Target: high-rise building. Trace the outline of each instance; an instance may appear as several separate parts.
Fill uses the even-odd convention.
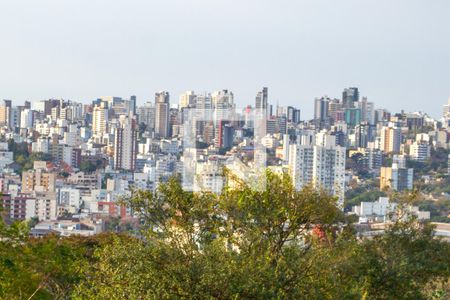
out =
[[[360,123],[362,124],[358,124],[355,128],[355,147],[358,148],[366,148],[368,144],[369,140],[369,137],[370,125],[366,123]]]
[[[221,133],[228,129],[224,128],[223,122],[232,122],[235,118],[235,111],[234,96],[232,92],[228,90],[223,90],[221,91],[217,91],[212,94],[213,112],[213,117],[214,131],[216,144],[223,144],[222,137],[216,136],[216,134]]]
[[[131,95],[133,96],[130,96],[129,104],[130,108],[130,113],[133,113],[131,114],[136,115],[136,107],[137,97],[135,95]]]
[[[399,153],[402,140],[402,138],[401,129],[396,127],[383,127],[381,131],[381,141],[380,146],[381,150],[385,152],[386,153]]]
[[[0,106],[0,126],[9,126],[10,121],[10,117],[12,106],[12,101],[10,100],[3,100],[3,102]]]
[[[215,129],[215,146],[218,148],[223,148],[227,149],[232,147],[233,143],[234,132],[234,128],[232,126],[229,121],[224,121],[224,120],[219,122]]]
[[[409,152],[411,159],[423,162],[429,159],[430,157],[431,148],[429,144],[425,142],[421,142],[417,141],[410,145]]]
[[[97,103],[104,102],[106,102],[109,109],[123,102],[123,100],[121,97],[109,96],[103,96],[98,99],[97,98]]]
[[[169,137],[170,132],[169,125],[169,116],[170,100],[169,93],[165,91],[160,91],[155,94],[155,133],[158,137],[165,138]]]
[[[212,94],[212,102],[214,110],[214,119],[217,123],[222,120],[229,120],[233,119],[234,115],[234,110],[235,106],[234,101],[234,95],[231,91],[227,90],[223,90],[221,91],[217,91]]]
[[[114,151],[114,168],[118,170],[128,170],[132,171],[135,170],[136,165],[137,147],[137,136],[136,123],[135,119],[130,116],[121,115],[119,118],[119,122],[118,126],[115,130]]]
[[[357,149],[349,151],[349,157],[351,157],[356,154],[358,154],[362,156],[359,160],[358,164],[362,164],[360,165],[365,169],[369,171],[379,171],[382,165],[383,157],[381,150],[377,149],[369,148],[357,148]]]
[[[196,96],[194,103],[194,107],[196,108],[196,113],[193,113],[192,116],[195,120],[192,122],[196,127],[196,131],[199,136],[204,134],[205,125],[207,128],[206,122],[213,122],[213,101],[212,97],[210,93],[203,93]]]
[[[184,108],[190,107],[194,107],[195,106],[196,98],[196,93],[195,95],[194,91],[186,91],[186,92],[180,95],[179,104],[179,108],[180,110]]]
[[[331,123],[333,124],[339,121],[343,121],[344,119],[344,110],[343,110],[341,101],[338,99],[329,99],[328,108],[328,113],[330,120]]]
[[[394,163],[391,167],[381,167],[380,172],[380,190],[391,189],[395,191],[412,190],[413,188],[413,173],[414,173],[412,168],[403,168]]]
[[[361,111],[361,120],[370,124],[371,125],[375,124],[375,111],[374,104],[373,102],[369,102],[366,97],[363,97],[361,101],[359,102],[358,103],[358,107]]]
[[[21,111],[22,111],[19,107],[15,106],[16,107],[12,107],[10,117],[11,115],[11,118],[9,123],[10,129],[11,127],[14,131],[16,128],[20,128],[20,123]]]
[[[350,127],[354,127],[355,126],[361,122],[361,110],[358,108],[348,108],[346,109],[345,110],[345,121]]]
[[[291,106],[288,106],[287,109],[287,120],[289,123],[293,123],[296,124],[300,123],[300,109],[297,109]]]
[[[259,91],[257,94],[255,101],[255,107],[257,110],[260,109],[267,111],[268,107],[268,89],[267,87],[263,87],[262,91]]]
[[[21,113],[20,120],[20,128],[25,129],[32,128],[33,126],[33,111],[29,109],[23,109]]]
[[[56,177],[55,173],[48,173],[41,169],[36,170],[32,170],[26,171],[22,173],[22,193],[30,193],[35,191],[46,192],[54,192],[55,190]]]
[[[251,106],[249,105],[247,105],[247,107],[243,109],[242,114],[243,114],[244,122],[244,126],[246,129],[255,127],[254,126],[253,117],[254,116],[254,112]]]
[[[70,166],[72,166],[72,153],[74,149],[70,145],[54,143],[49,145],[49,152],[52,156],[53,157],[53,161],[59,164],[64,163]]]
[[[403,116],[406,118],[406,127],[407,125],[409,131],[414,132],[420,132],[424,126],[424,115],[423,115],[420,113],[408,113]]]
[[[102,100],[99,104],[94,107],[92,117],[93,117],[92,124],[92,131],[94,135],[100,135],[100,136],[106,132],[108,127],[108,119],[109,121],[108,115],[109,117],[108,103]]]
[[[380,122],[389,120],[391,114],[385,109],[376,109],[375,112],[375,124]]]
[[[137,113],[138,123],[141,124],[145,124],[147,128],[147,130],[152,131],[153,131],[155,124],[155,107],[152,102],[149,101],[144,104],[144,106],[141,106],[137,108]]]
[[[285,116],[287,116],[287,107],[281,106],[280,107],[277,103],[276,110],[276,117]]]
[[[329,104],[330,100],[329,98],[325,96],[326,97],[317,98],[315,99],[314,112],[314,122],[317,130],[318,129],[328,128],[330,124],[330,118],[328,108],[329,110]]]
[[[176,136],[180,133],[180,130],[179,130],[181,123],[181,116],[178,109],[176,108],[170,108],[169,111],[169,136],[175,137]]]
[[[344,109],[345,108],[353,108],[357,105],[355,105],[359,100],[359,92],[358,88],[354,87],[352,87],[344,89],[343,94],[342,101]]]
[[[286,134],[287,132],[288,127],[287,124],[287,117],[284,115],[276,118],[277,120],[277,133],[279,133]]]
[[[213,102],[211,94],[207,93],[203,93],[196,96],[194,103],[195,107],[198,109],[208,110],[213,108]]]
[[[300,189],[309,184],[318,189],[324,189],[339,198],[339,204],[343,206],[345,187],[345,166],[346,152],[345,148],[338,146],[334,146],[330,144],[322,146],[310,144],[311,145],[302,145],[297,144],[289,146],[289,171],[294,185],[296,189]]]

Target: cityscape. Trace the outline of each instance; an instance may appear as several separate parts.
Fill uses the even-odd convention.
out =
[[[233,92],[229,90],[198,94],[193,91],[187,91],[172,101],[168,91],[155,92],[155,99],[139,105],[136,95],[125,98],[114,96],[101,97],[87,104],[61,99],[42,100],[15,106],[11,100],[4,100],[0,107],[1,143],[1,182],[4,213],[8,221],[34,220],[36,224],[30,232],[36,236],[50,233],[92,235],[107,229],[112,219],[132,223],[134,213],[119,202],[122,198],[131,196],[134,189],[156,190],[160,184],[175,176],[182,178],[185,190],[220,193],[227,181],[223,174],[224,168],[244,180],[258,176],[257,171],[267,168],[277,174],[288,173],[297,191],[309,185],[326,191],[337,198],[339,207],[347,214],[359,216],[359,223],[384,223],[395,205],[388,197],[389,192],[413,191],[417,187],[441,181],[449,175],[450,157],[447,153],[449,144],[450,104],[444,105],[442,118],[437,120],[422,112],[391,112],[385,108],[379,108],[355,87],[345,88],[340,98],[318,97],[309,103],[314,106],[314,119],[305,121],[301,117],[301,107],[275,105],[270,102],[269,89],[265,87],[255,94],[255,102],[243,108],[236,107]],[[430,204],[446,198],[448,194],[428,193],[422,190],[420,207],[431,206],[432,211],[413,206],[411,210],[420,218],[448,222],[449,211],[435,208]],[[353,205],[355,191],[360,191],[363,186],[366,193],[380,196],[375,202],[358,201]],[[449,230],[445,227],[438,233],[447,236]]]
[[[450,77],[449,0],[394,0],[285,0],[281,1],[179,0],[95,0],[0,1],[0,300],[25,300],[264,299],[361,299],[365,300],[410,299],[450,300]]]

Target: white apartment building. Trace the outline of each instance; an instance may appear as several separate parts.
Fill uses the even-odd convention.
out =
[[[33,217],[37,217],[40,221],[45,220],[56,220],[57,216],[57,207],[56,194],[53,192],[46,193],[37,193],[34,199],[27,200],[26,205],[26,219],[29,219]]]
[[[80,146],[83,142],[82,138],[78,132],[64,132],[64,138],[63,140],[65,144],[76,147]]]
[[[327,145],[323,146],[313,145],[297,145],[290,145],[289,160],[289,172],[294,184],[295,188],[299,190],[305,186],[311,184],[318,189],[322,188],[339,198],[339,205],[343,206],[345,187],[345,160],[346,153],[345,148],[339,146]]]
[[[20,120],[20,128],[25,129],[27,129],[33,127],[33,111],[29,109],[24,109],[23,111],[22,109]]]
[[[411,158],[411,159],[423,162],[430,158],[430,154],[431,148],[429,144],[425,142],[419,142],[415,141],[410,147],[409,150],[409,154]]]
[[[107,131],[108,123],[108,110],[106,102],[100,102],[102,103],[98,106],[94,106],[92,117],[93,117],[92,126],[92,130],[94,135],[98,135],[100,136],[106,132]]]
[[[130,117],[124,116],[126,115],[121,115],[119,119],[119,127],[115,129],[114,156],[114,168],[116,169],[131,170],[135,169],[137,150],[137,134],[135,120]]]
[[[378,201],[374,202],[363,202],[358,206],[356,206],[352,207],[352,212],[361,217],[365,217],[374,215],[378,216],[382,216],[384,217],[388,215],[390,213],[394,211],[396,205],[394,203],[390,203],[389,198],[387,197],[380,197]]]
[[[361,202],[360,205],[352,207],[352,212],[358,216],[359,216],[359,223],[372,222],[385,222],[390,219],[396,217],[396,211],[398,207],[397,203],[390,202],[390,199],[387,197],[380,197],[378,201],[372,202]],[[406,206],[406,211],[416,216],[421,220],[430,219],[430,211],[420,211],[418,207],[414,206]]]
[[[66,206],[74,207],[79,210],[81,203],[81,194],[79,189],[68,187],[64,187],[59,189],[59,202],[58,200],[59,205]]]
[[[194,191],[206,191],[218,194],[223,190],[224,184],[223,170],[221,166],[217,163],[211,162],[206,163],[196,163],[196,172],[194,180]]]

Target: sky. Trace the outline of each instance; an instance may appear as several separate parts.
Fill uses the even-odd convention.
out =
[[[233,91],[238,105],[253,104],[256,93],[264,86],[269,87],[269,100],[270,104],[291,105],[301,108],[303,118],[312,118],[314,98],[322,96],[341,97],[344,87],[358,86],[362,96],[366,96],[379,107],[384,107],[392,111],[425,111],[438,118],[450,94],[450,0],[202,0],[0,0],[0,98],[13,100],[14,104],[51,98],[61,98],[87,102],[104,95],[124,96],[137,95],[139,104],[154,99],[155,91],[166,90],[171,93],[171,102],[178,102],[179,94],[186,90],[199,92],[226,89]]]

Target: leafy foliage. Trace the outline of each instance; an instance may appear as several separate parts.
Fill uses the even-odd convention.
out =
[[[98,159],[94,162],[93,162],[89,160],[83,160],[80,164],[80,171],[87,172],[85,173],[90,173],[94,172],[98,169],[103,168],[103,163],[101,159]]]
[[[169,298],[222,299],[401,299],[448,298],[446,286],[450,273],[450,245],[432,236],[432,227],[418,223],[415,219],[401,220],[386,229],[385,233],[370,239],[358,240],[351,225],[343,223],[342,213],[336,208],[336,199],[323,192],[308,187],[301,191],[295,191],[288,177],[275,175],[269,172],[265,188],[256,190],[232,178],[234,188],[226,187],[220,195],[186,192],[175,177],[155,191],[136,191],[126,204],[140,217],[141,231],[138,235],[107,234],[87,238],[77,237],[63,238],[52,236],[40,239],[27,238],[26,227],[20,223],[9,226],[0,223],[0,299],[28,299],[32,294],[35,299],[165,299]]]
[[[18,173],[22,173],[22,172],[33,168],[34,161],[52,161],[52,156],[47,153],[37,152],[31,153],[29,150],[29,144],[25,142],[21,143],[17,143],[12,140],[8,140],[8,149],[13,152],[14,161],[17,165],[17,169]]]
[[[433,173],[433,172],[443,174],[447,174],[448,158],[448,154],[450,154],[448,150],[441,148],[436,149],[432,148],[431,153],[431,158],[424,162],[415,161],[413,160],[407,160],[407,167],[414,168],[415,176],[426,175]]]

